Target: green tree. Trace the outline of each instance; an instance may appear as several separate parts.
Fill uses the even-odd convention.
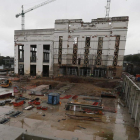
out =
[[[140,60],[140,59],[137,55],[133,55],[132,60],[132,62],[139,62]]]

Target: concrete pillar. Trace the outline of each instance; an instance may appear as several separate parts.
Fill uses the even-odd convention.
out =
[[[135,116],[136,109],[136,105],[138,100],[137,97],[138,97],[137,94],[136,88],[135,86],[134,94],[134,98],[132,106],[132,111],[131,118],[134,118]]]
[[[131,94],[130,98],[129,109],[129,113],[132,113],[133,105],[134,105],[135,93],[135,89],[134,85],[131,85],[131,89],[130,96]]]
[[[43,44],[38,44],[37,47],[37,55],[36,68],[36,73],[38,76],[42,76],[43,68]]]
[[[134,126],[137,127],[139,127],[139,124],[140,120],[139,122],[140,118],[139,114],[140,110],[140,94],[138,94],[138,99],[136,107],[135,118],[135,122]]]
[[[17,74],[18,74],[18,45],[15,45],[14,50],[14,57],[15,55],[14,60],[14,73]]]
[[[24,47],[24,74],[26,75],[30,75],[30,45],[29,44],[25,44]]]
[[[80,67],[78,65],[78,76],[80,76]]]
[[[133,126],[138,127],[139,131],[139,138],[136,140],[140,140],[140,112],[139,114],[140,110],[140,95],[138,95],[138,108],[136,113],[138,114],[136,114],[137,116],[136,115],[135,125]]]
[[[53,52],[54,48],[53,50],[54,46],[54,42],[53,41],[50,45],[50,50],[49,63],[49,75],[50,77],[53,76],[53,65],[54,61],[53,56]]]

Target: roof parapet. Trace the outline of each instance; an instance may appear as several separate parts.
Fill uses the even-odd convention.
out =
[[[58,19],[60,20],[55,20],[55,24],[70,23],[82,23],[84,21],[81,19]]]
[[[127,16],[124,16],[120,17],[114,17],[106,18],[102,18],[92,19],[92,23],[97,22],[108,22],[121,21],[129,21],[129,17]]]

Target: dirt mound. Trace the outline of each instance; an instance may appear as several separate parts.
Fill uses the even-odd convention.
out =
[[[85,77],[71,76],[67,77],[69,76],[64,76],[66,77],[57,77],[53,79],[56,81],[66,82],[75,83],[94,83],[98,81],[105,81],[108,79],[102,79],[90,77]]]
[[[98,82],[94,84],[97,86],[103,88],[111,88],[111,89],[115,88],[118,84],[118,82],[116,81],[105,81],[107,82],[101,81],[103,82]]]
[[[100,97],[101,96],[101,92],[104,91],[113,91],[111,89],[98,87],[96,86],[93,85],[95,84],[83,83],[77,83],[75,84],[74,84],[72,88],[67,91],[66,94],[71,95],[78,95],[93,96]]]

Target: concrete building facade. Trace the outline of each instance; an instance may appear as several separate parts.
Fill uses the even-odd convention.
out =
[[[120,77],[122,70],[125,48],[129,17],[125,17],[121,17],[103,18],[93,19],[90,23],[85,22],[81,19],[71,19],[55,20],[55,29],[46,29],[24,30],[15,30],[15,73],[18,74],[33,75],[48,76],[69,75],[88,76],[92,75],[96,77],[103,77],[107,76],[110,77],[114,76],[116,77]]]

